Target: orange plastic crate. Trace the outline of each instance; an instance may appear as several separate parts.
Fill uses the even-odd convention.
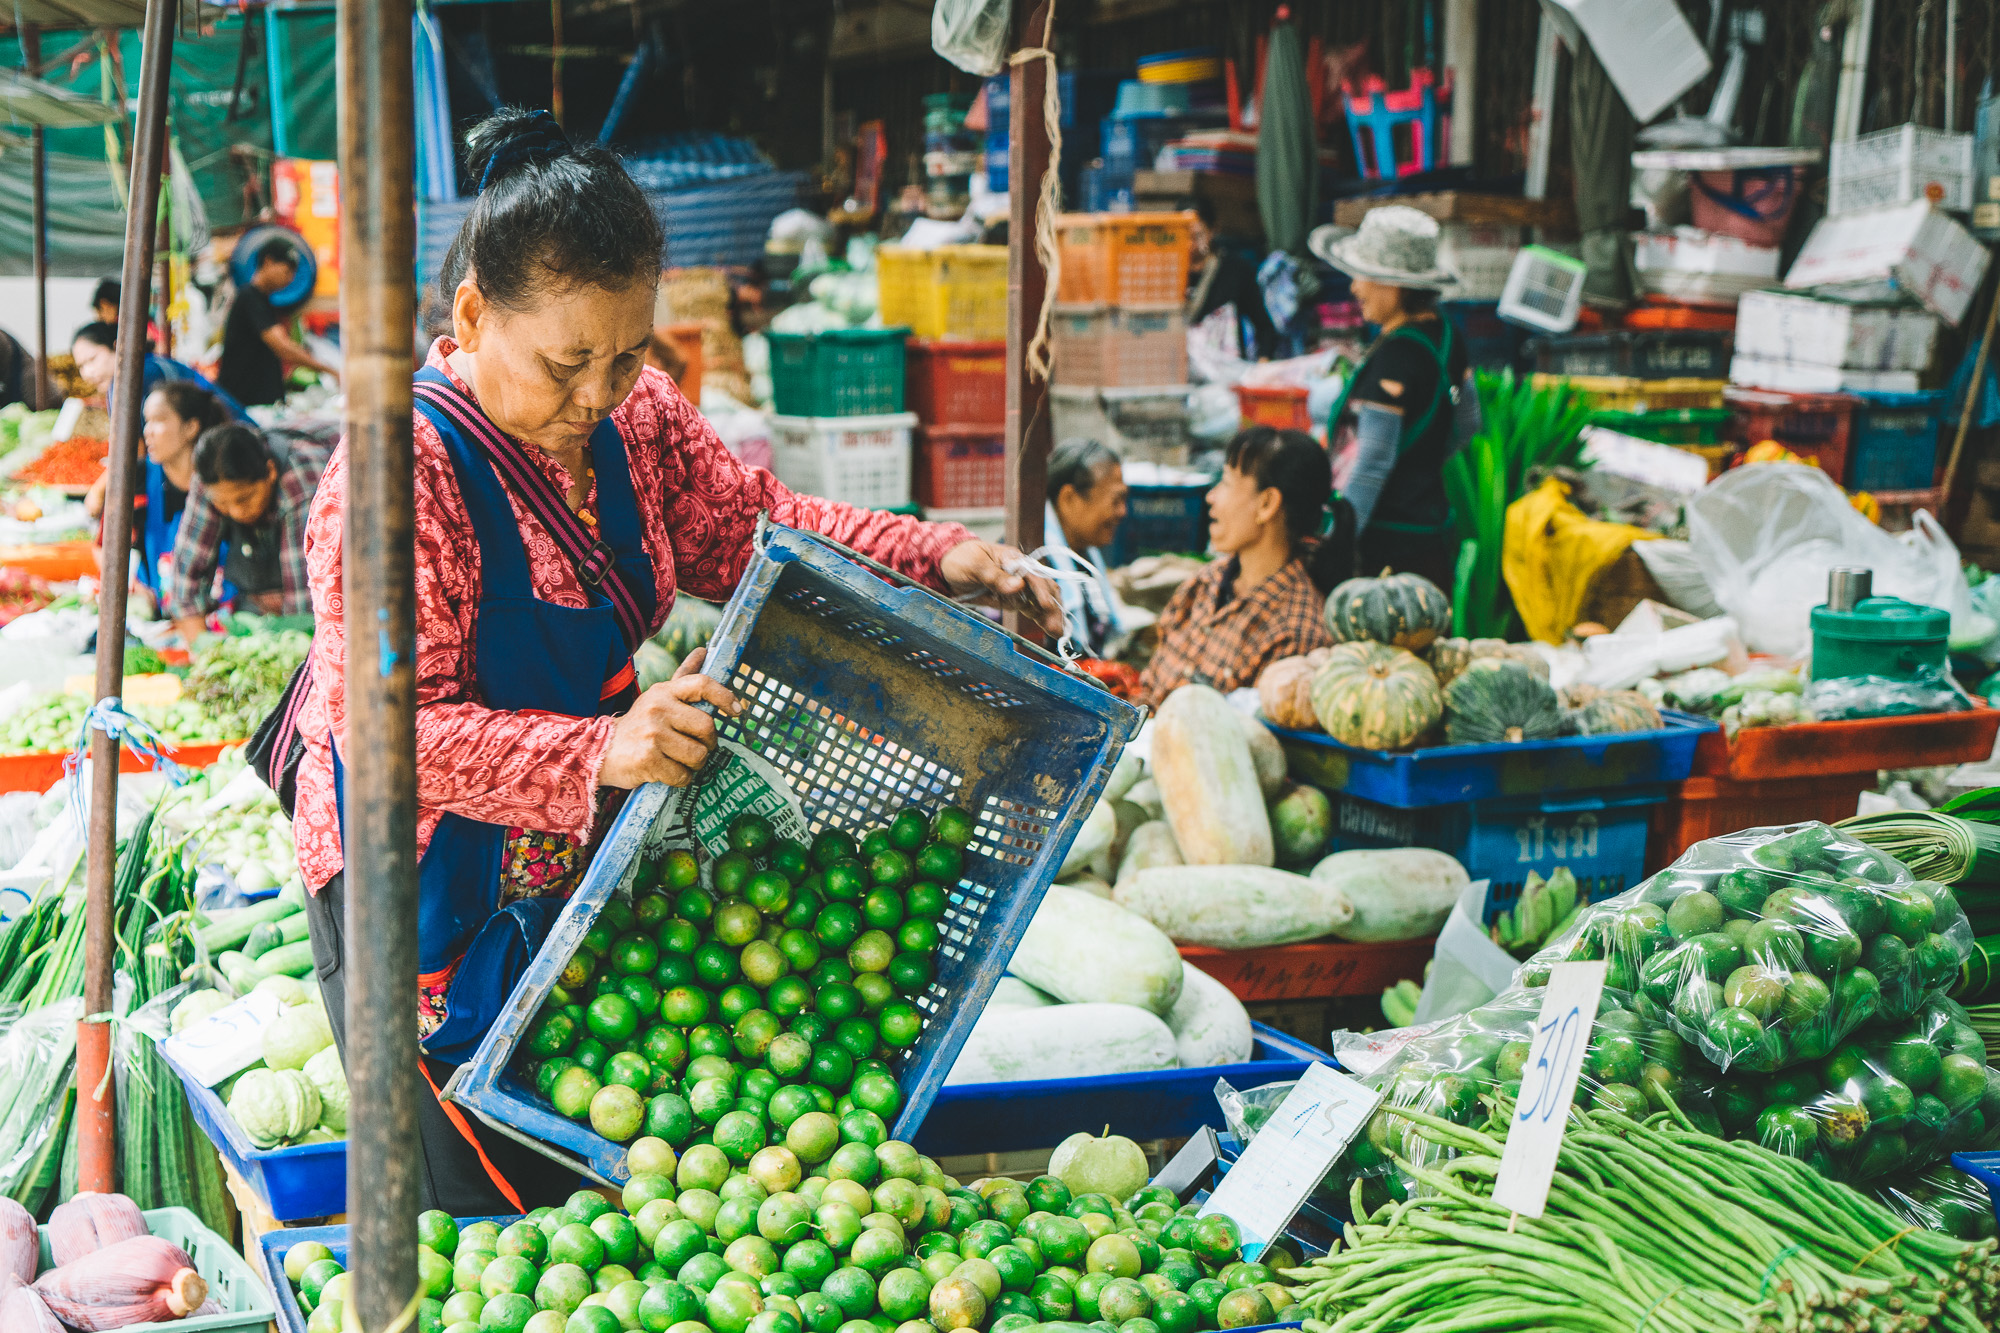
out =
[[[1389,943],[1358,943],[1330,940],[1229,951],[1199,946],[1181,946],[1179,951],[1184,960],[1219,981],[1241,1001],[1316,999],[1379,994],[1402,979],[1419,980],[1433,952],[1434,936],[1417,940]]]
[[[1816,777],[1829,773],[1873,773],[1878,770],[1941,766],[1982,761],[1991,754],[2000,731],[2000,709],[1978,708],[1966,711],[1806,723],[1788,726],[1744,728],[1730,744],[1719,730],[1703,735],[1696,749],[1694,774],[1752,780]]]
[[[1665,866],[1697,842],[1751,828],[1815,821],[1832,823],[1855,815],[1859,795],[1876,784],[1876,771],[1742,782],[1724,777],[1694,775],[1685,780],[1673,798],[1655,808],[1647,849],[1646,871],[1650,874]]]
[[[1245,425],[1263,425],[1283,430],[1309,431],[1312,425],[1308,408],[1308,389],[1290,386],[1260,386],[1238,385],[1235,390]]]
[[[1068,386],[1129,388],[1179,385],[1187,382],[1187,346],[1185,317],[1179,305],[1152,308],[1098,305],[1057,305],[1051,323],[1056,380]]]
[[[0,792],[45,791],[62,777],[67,752],[46,752],[0,756]],[[230,745],[241,745],[244,740],[225,743],[186,745],[170,751],[168,757],[183,768],[203,768],[215,762],[223,749]],[[124,774],[151,771],[151,760],[128,748],[121,747],[119,771]]]
[[[1195,213],[1180,213],[1074,214],[1059,216],[1057,226],[1061,269],[1057,300],[1067,304],[1178,305],[1185,301]]]

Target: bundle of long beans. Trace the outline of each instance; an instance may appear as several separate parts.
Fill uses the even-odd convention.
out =
[[[1412,1122],[1413,1135],[1459,1155],[1434,1167],[1397,1162],[1421,1192],[1366,1215],[1357,1181],[1345,1247],[1284,1275],[1304,1285],[1298,1300],[1308,1333],[1470,1333],[1474,1330],[1534,1329],[1581,1333],[1712,1333],[1716,1331],[1837,1333],[1981,1333],[2000,1315],[2000,1266],[1992,1239],[1971,1243],[1910,1227],[1874,1200],[1820,1177],[1804,1163],[1744,1142],[1719,1141],[1663,1114],[1642,1123],[1609,1111],[1574,1112],[1542,1219],[1520,1218],[1491,1199],[1513,1107],[1502,1102],[1481,1130],[1407,1108],[1384,1108]]]
[[[1941,811],[1896,811],[1850,818],[1838,825],[1845,831],[1897,859],[1919,877],[1950,884],[2000,884],[2000,825]]]

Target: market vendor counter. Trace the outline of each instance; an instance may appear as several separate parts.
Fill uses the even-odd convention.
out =
[[[0,546],[0,566],[17,569],[51,582],[65,582],[98,575],[98,562],[89,541],[73,541],[57,543],[10,546]]]

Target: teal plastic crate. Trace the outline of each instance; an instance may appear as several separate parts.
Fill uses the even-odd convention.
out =
[[[782,416],[819,417],[864,416],[903,412],[905,396],[905,342],[910,332],[906,326],[882,329],[848,329],[809,334],[769,332],[768,336],[775,413]]]
[[[170,1321],[125,1325],[121,1333],[152,1329],[171,1330],[175,1333],[260,1333],[277,1314],[272,1294],[255,1270],[226,1240],[204,1226],[190,1209],[176,1207],[145,1210],[142,1215],[151,1234],[166,1240],[186,1252],[209,1287],[209,1298],[224,1306],[224,1313]],[[38,1272],[54,1266],[46,1225],[37,1228],[40,1245]]]

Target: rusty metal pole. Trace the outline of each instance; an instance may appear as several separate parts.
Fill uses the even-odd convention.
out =
[[[348,1189],[354,1310],[363,1329],[385,1330],[405,1318],[418,1283],[416,1224],[421,1159],[418,1140],[417,913],[411,356],[415,302],[414,109],[411,0],[339,0],[341,323],[348,479],[343,528],[343,585],[346,664],[345,828],[346,1051],[352,1106],[348,1132]]]
[[[37,411],[51,407],[52,384],[48,374],[47,263],[46,134],[44,127],[37,125],[31,130],[31,232],[32,262],[35,290],[35,379],[33,401]],[[24,25],[19,35],[29,76],[39,78],[42,72],[39,29],[32,25]]]
[[[95,697],[101,701],[121,694],[132,520],[140,437],[148,303],[162,163],[165,151],[169,78],[178,0],[149,0],[145,22],[135,144],[130,169],[117,344],[118,370],[111,401],[112,434],[102,526],[103,571],[96,653]],[[110,1024],[88,1019],[112,1012],[114,959],[113,882],[116,853],[116,810],[121,743],[99,730],[92,730],[87,870],[84,1011],[78,1038],[79,1189],[114,1192],[117,1174],[115,1085],[105,1077],[110,1057]]]
[[[1009,142],[1010,195],[1005,443],[1006,489],[1006,541],[1027,552],[1043,543],[1047,461],[1053,444],[1048,383],[1031,375],[1026,353],[1038,325],[1048,276],[1035,242],[1041,182],[1049,164],[1050,148],[1044,103],[1049,64],[1039,58],[1020,61],[1011,67]],[[1037,48],[1043,43],[1051,0],[1030,0],[1017,8],[1016,48]],[[1036,632],[1032,622],[1008,611],[1005,623],[1016,632]]]

